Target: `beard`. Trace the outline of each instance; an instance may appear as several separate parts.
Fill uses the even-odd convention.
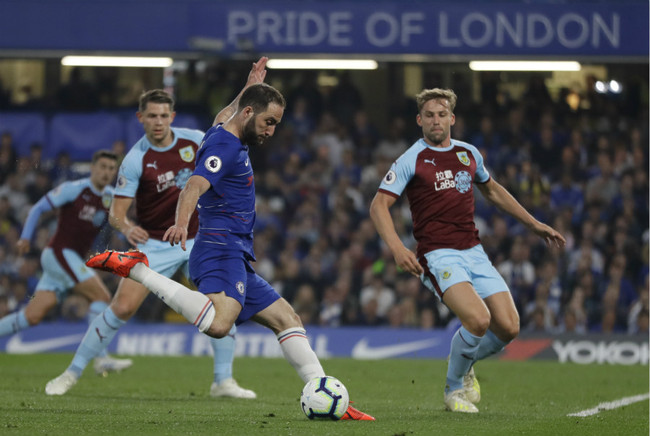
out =
[[[256,132],[255,125],[256,116],[254,116],[245,124],[242,132],[241,143],[247,145],[261,145],[263,141]]]

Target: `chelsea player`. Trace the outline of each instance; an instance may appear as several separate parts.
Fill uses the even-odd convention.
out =
[[[288,302],[284,299],[261,277],[253,269],[249,262],[255,260],[253,249],[253,229],[255,221],[255,189],[252,165],[248,155],[248,146],[260,146],[267,138],[273,135],[284,114],[285,100],[281,93],[271,86],[264,83],[267,58],[263,57],[254,64],[249,76],[249,84],[234,102],[219,113],[212,128],[207,131],[197,155],[196,168],[180,195],[177,207],[175,224],[168,229],[163,239],[187,249],[188,221],[198,206],[200,225],[190,257],[190,273],[200,292],[193,292],[157,273],[147,266],[147,257],[141,252],[106,252],[89,259],[87,265],[113,272],[140,282],[204,333],[218,338],[226,336],[231,328],[249,319],[269,328],[275,333],[286,359],[291,363],[304,383],[326,374],[311,347],[299,317]],[[371,420],[375,418],[350,406],[342,419]]]

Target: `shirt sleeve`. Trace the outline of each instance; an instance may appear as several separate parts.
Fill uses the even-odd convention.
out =
[[[142,174],[142,155],[137,153],[128,153],[125,157],[119,169],[117,181],[114,192],[114,196],[134,198],[138,189],[140,178]]]
[[[233,147],[215,147],[205,143],[198,151],[196,159],[196,165],[193,175],[198,175],[203,177],[209,181],[212,186],[217,186],[222,179],[228,175],[230,170],[236,162],[237,154],[234,152]]]
[[[396,196],[400,196],[412,178],[415,170],[415,158],[409,153],[405,153],[392,164],[391,167],[382,180],[378,190],[391,193]]]
[[[65,182],[50,191],[37,202],[30,210],[26,219],[20,238],[30,240],[35,230],[41,215],[46,212],[60,207],[65,204],[74,201],[85,187],[84,180],[70,182]]]
[[[474,157],[476,161],[477,166],[476,171],[474,178],[474,182],[479,183],[486,183],[490,179],[490,175],[487,169],[484,164],[484,160],[483,157],[476,147],[470,147],[470,151]]]

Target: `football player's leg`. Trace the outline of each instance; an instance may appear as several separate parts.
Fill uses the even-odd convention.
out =
[[[73,291],[87,298],[91,302],[88,310],[87,317],[88,324],[90,325],[94,319],[106,310],[111,299],[110,293],[102,281],[95,275],[84,281],[79,283],[74,287]],[[105,350],[99,355],[102,356],[107,355]]]
[[[510,292],[505,291],[491,295],[484,300],[490,312],[491,316],[490,328],[482,339],[475,357],[475,361],[481,360],[494,354],[500,351],[518,335],[519,331],[519,316],[512,298]]]
[[[191,323],[195,325],[201,332],[206,332],[214,320],[215,314],[214,308],[210,300],[203,293],[194,291],[163,275],[154,271],[143,263],[139,263],[130,270],[129,278],[142,284],[175,311],[184,317]]]
[[[210,389],[210,395],[214,397],[227,397],[247,399],[255,399],[257,396],[254,391],[240,387],[237,382],[233,377],[233,367],[236,327],[234,323],[228,335],[219,339],[210,337],[210,342],[214,352],[214,379]]]
[[[271,329],[276,335],[281,348],[286,359],[294,367],[302,381],[306,383],[310,380],[316,377],[324,377],[325,373],[317,356],[311,347],[308,341],[305,330],[298,315],[285,299],[279,298],[270,305],[252,317],[253,320]]]
[[[468,412],[478,412],[474,405],[465,397],[463,381],[465,376],[469,371],[474,360],[481,340],[488,328],[490,321],[490,314],[486,305],[480,298],[469,282],[460,282],[447,289],[443,295],[443,300],[458,317],[463,324],[452,339],[450,351],[445,391],[445,401],[447,408],[453,411]]]
[[[148,294],[147,289],[140,284],[128,279],[121,280],[116,293],[109,307],[94,318],[75,354],[72,363],[68,369],[79,376],[91,360],[101,355],[107,348],[119,329],[123,325],[133,316]]]
[[[26,307],[18,311],[5,316],[0,321],[0,337],[16,333],[29,327],[39,324],[48,312],[57,304],[57,300],[55,292],[49,291],[37,291]]]

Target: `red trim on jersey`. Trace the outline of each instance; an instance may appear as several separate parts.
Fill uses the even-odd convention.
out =
[[[381,189],[381,188],[377,191],[388,195],[389,195],[395,198],[399,198],[399,195],[387,190]]]
[[[62,249],[54,248],[56,247],[51,247],[54,254],[60,265],[68,274],[72,278],[75,283],[79,283],[79,279],[76,276],[74,272],[67,262],[63,254]]]
[[[435,277],[431,272],[429,268],[427,263],[426,258],[423,257],[419,259],[419,262],[422,267],[424,271],[424,273],[430,280],[436,292],[442,301],[442,299],[443,293]]]

